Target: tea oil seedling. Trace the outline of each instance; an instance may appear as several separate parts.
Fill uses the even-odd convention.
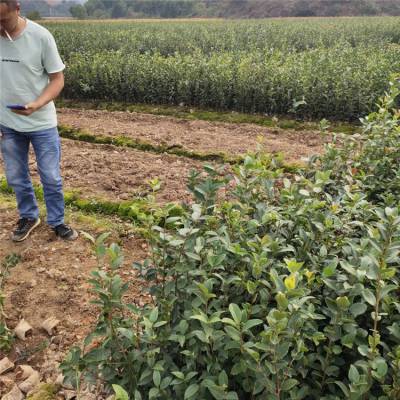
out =
[[[140,277],[146,281],[151,301],[142,307],[125,302],[124,294],[129,290],[129,282],[122,281],[119,271],[123,256],[120,246],[103,244],[103,238],[96,244],[101,260],[91,282],[100,311],[96,328],[86,339],[83,348],[73,348],[61,367],[68,382],[76,385],[83,381],[120,385],[132,399],[320,399],[333,400],[338,398],[391,400],[398,397],[400,390],[398,375],[400,362],[399,293],[400,212],[397,193],[399,188],[398,111],[393,107],[399,92],[399,83],[394,79],[386,96],[381,99],[379,111],[362,120],[365,134],[340,146],[329,144],[324,155],[311,159],[308,167],[289,176],[273,166],[275,161],[259,152],[246,155],[243,163],[234,167],[232,176],[225,176],[209,165],[202,174],[193,172],[188,181],[195,202],[183,206],[181,214],[156,221],[150,219],[148,239],[151,249],[149,259],[133,264]],[[222,188],[228,194],[223,197],[218,196]],[[118,395],[126,398],[125,393],[116,389]]]

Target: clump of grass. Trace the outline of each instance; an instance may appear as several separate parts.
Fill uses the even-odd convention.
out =
[[[51,383],[41,384],[36,390],[35,388],[34,392],[28,395],[27,400],[56,400],[57,398],[56,396],[59,390],[59,386]]]

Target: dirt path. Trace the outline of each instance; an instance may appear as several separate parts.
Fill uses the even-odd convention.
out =
[[[236,156],[256,149],[259,136],[263,139],[263,148],[270,153],[283,152],[287,161],[296,161],[322,151],[324,143],[328,138],[322,136],[319,132],[285,131],[267,128],[252,124],[237,124],[201,121],[202,120],[191,121],[147,114],[124,112],[112,112],[100,110],[82,110],[63,108],[58,110],[59,123],[96,134],[111,136],[124,136],[145,141],[155,145],[181,146],[185,149],[200,152],[221,152]]]
[[[90,302],[91,296],[89,283],[90,272],[95,269],[97,264],[91,244],[81,236],[74,244],[57,240],[52,232],[43,224],[31,237],[21,244],[15,244],[9,240],[9,235],[14,226],[17,216],[16,210],[11,205],[0,202],[0,264],[9,255],[15,253],[21,257],[20,263],[12,269],[5,286],[5,308],[8,326],[13,329],[23,317],[32,325],[33,331],[26,341],[16,340],[12,352],[6,355],[17,364],[28,364],[40,371],[42,381],[54,380],[60,372],[56,368],[72,344],[80,342],[89,331],[96,320],[97,310]],[[133,301],[143,302],[144,296],[142,283],[135,278],[135,273],[130,266],[134,260],[138,261],[145,257],[145,245],[143,240],[134,237],[123,240],[123,245],[126,258],[121,273],[131,284],[129,298]],[[49,317],[56,317],[61,321],[54,336],[50,336],[40,328],[41,323]],[[0,378],[0,396],[11,389],[3,382],[7,382],[7,376]],[[86,231],[91,228],[74,222],[75,227]],[[11,372],[8,377],[13,382],[14,376]],[[7,354],[0,353],[0,359]],[[89,231],[94,235],[99,232]]]

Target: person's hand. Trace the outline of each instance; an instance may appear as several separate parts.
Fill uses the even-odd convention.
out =
[[[12,110],[14,113],[25,116],[29,116],[40,108],[39,104],[38,104],[35,102],[31,102],[25,105],[25,110]]]

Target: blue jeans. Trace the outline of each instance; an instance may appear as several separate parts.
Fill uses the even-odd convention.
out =
[[[39,210],[35,196],[29,172],[28,158],[30,143],[32,144],[36,157],[39,175],[43,186],[43,190],[47,211],[47,221],[50,226],[54,227],[60,224],[64,223],[64,200],[60,170],[61,145],[57,127],[35,132],[18,132],[10,128],[0,125],[1,137],[1,150],[5,167],[7,182],[13,189],[16,196],[20,218],[38,219],[39,215]]]

